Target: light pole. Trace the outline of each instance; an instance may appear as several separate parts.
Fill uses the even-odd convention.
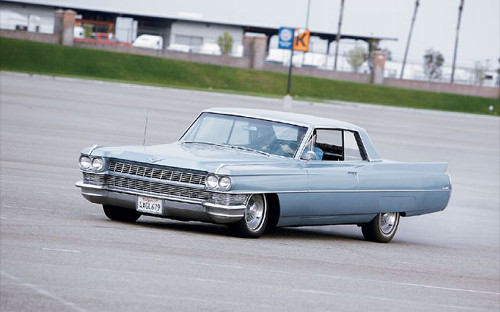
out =
[[[308,30],[309,21],[310,9],[311,0],[308,0],[307,12],[306,19],[305,29]],[[303,52],[302,55],[302,65],[304,64],[305,60],[305,56],[306,52]]]
[[[307,31],[309,23],[310,8],[311,0],[308,0],[307,14],[306,19],[306,24],[305,26]]]
[[[400,75],[400,79],[403,79],[404,71],[406,63],[408,53],[411,39],[413,29],[419,5],[419,0],[416,0],[415,2],[415,6],[412,20],[409,33],[406,47],[404,57],[401,71]]]
[[[340,11],[339,15],[338,28],[335,41],[336,41],[335,57],[334,62],[334,71],[338,70],[337,69],[337,63],[338,55],[339,43],[341,35],[341,28],[343,16],[344,2],[344,0],[341,0],[341,4]]]
[[[454,83],[454,77],[456,62],[457,50],[458,46],[459,34],[461,19],[462,12],[464,4],[464,0],[461,0],[460,3],[459,8],[459,12],[457,25],[456,30],[456,37],[455,41],[454,54],[452,68],[451,79],[451,83]]]

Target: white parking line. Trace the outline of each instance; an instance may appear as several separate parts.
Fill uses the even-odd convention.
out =
[[[467,289],[447,287],[436,286],[421,284],[411,283],[397,282],[387,281],[368,279],[348,277],[331,275],[317,274],[307,274],[307,276],[326,277],[326,278],[348,280],[353,280],[371,283],[378,283],[389,284],[399,286],[418,287],[423,288],[443,290],[459,292],[464,292],[500,296],[500,292],[496,292],[477,290]],[[245,267],[246,270],[251,270],[265,272],[283,274],[289,275],[290,273],[286,271],[274,270],[261,269],[255,268]],[[199,265],[219,267],[231,268],[238,269],[242,268],[238,266],[224,265],[198,262],[200,263],[192,262],[193,263]]]
[[[43,208],[29,207],[16,206],[6,205],[2,205],[1,208],[14,209],[19,210],[17,209],[31,210],[42,211],[51,212],[64,213],[68,213],[71,211],[65,210],[55,210]]]
[[[0,270],[0,275],[2,275],[38,293],[54,300],[75,311],[82,312],[86,312],[86,310],[78,306],[71,302],[57,296],[43,289],[36,285],[25,283],[19,278],[8,273],[2,270]]]
[[[416,301],[391,298],[376,296],[369,296],[358,294],[352,295],[354,294],[346,294],[339,292],[317,291],[318,290],[302,289],[292,288],[291,290],[298,292],[316,294],[331,296],[340,295],[344,295],[342,296],[348,295],[367,298],[374,300],[406,303],[410,305],[414,305]],[[476,311],[480,310],[487,311],[484,309],[478,309],[475,307],[468,307],[452,305],[443,304],[429,303],[423,302],[424,304],[428,304],[433,306],[437,306],[445,308],[450,308],[464,310],[469,310]]]
[[[421,284],[410,283],[398,282],[388,281],[376,280],[357,278],[347,277],[328,275],[319,275],[317,276],[335,279],[340,279],[355,280],[368,282],[373,283],[371,282],[379,283],[395,285],[399,286],[403,286],[416,287],[434,289],[453,291],[460,292],[467,292],[472,293],[485,294],[499,296],[500,294],[499,292],[495,292],[476,290],[458,288],[446,287],[436,286]]]
[[[41,248],[41,250],[48,251],[66,252],[71,253],[79,253],[82,251],[74,250],[59,249],[53,248]]]
[[[17,176],[8,176],[2,175],[2,179],[0,179],[0,183],[4,184],[6,184],[1,187],[5,187],[13,184],[26,185],[33,187],[34,184],[29,182],[16,181],[4,179],[10,177],[17,178],[21,178]],[[70,186],[50,184],[44,184],[44,187],[50,188],[67,189],[75,190],[76,188],[72,185]],[[41,180],[45,181],[45,179],[28,178],[31,180]]]

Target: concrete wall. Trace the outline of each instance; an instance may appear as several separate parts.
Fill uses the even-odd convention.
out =
[[[75,41],[74,45],[79,47],[92,48],[116,52],[138,54],[173,59],[190,61],[202,63],[235,67],[244,68],[250,68],[250,58],[243,58],[227,56],[208,55],[193,53],[188,53],[166,50],[157,50],[127,46],[110,45],[97,43],[91,43]]]
[[[500,98],[500,87],[489,87],[473,85],[468,85],[444,83],[412,80],[403,80],[392,78],[384,78],[383,83],[386,86],[437,92],[467,95],[492,98]],[[362,83],[372,83],[372,75],[368,74],[345,72],[336,72],[327,70],[323,70],[311,68],[293,68],[293,74],[336,80],[341,80]],[[288,72],[288,67],[276,65],[266,64],[263,69],[265,70],[286,73]]]
[[[473,85],[453,84],[448,83],[434,82],[415,80],[403,80],[392,78],[385,78],[384,85],[394,87],[398,87],[402,88],[424,90],[429,91],[449,93],[484,97],[493,98],[500,98],[500,87],[489,87]]]
[[[16,39],[33,41],[49,43],[55,44],[59,44],[61,40],[61,35],[51,34],[39,33],[20,31],[8,30],[4,29],[0,29],[0,37],[12,38]]]
[[[335,80],[344,80],[353,82],[364,83],[371,83],[371,74],[366,74],[347,72],[338,72],[326,70],[322,70],[313,68],[293,68],[293,73],[295,74]],[[288,67],[278,65],[266,64],[263,69],[265,70],[286,73],[288,73]]]

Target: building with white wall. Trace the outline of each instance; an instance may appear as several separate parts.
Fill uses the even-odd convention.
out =
[[[199,23],[184,21],[178,21],[176,22],[172,22],[171,27],[170,44],[168,49],[173,50],[206,54],[212,54],[217,55],[221,54],[217,39],[226,32],[233,38],[233,43],[232,50],[230,54],[234,56],[243,56],[243,37],[244,33],[242,27],[210,24],[208,23]]]
[[[26,5],[18,3],[14,3],[2,2],[0,6],[0,29],[17,30],[22,30],[31,32],[48,33],[53,33],[54,29],[54,24],[55,10],[51,7],[32,5]]]

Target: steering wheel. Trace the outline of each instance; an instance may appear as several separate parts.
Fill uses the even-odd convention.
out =
[[[282,156],[293,157],[298,147],[298,144],[294,142],[286,143],[280,143],[276,141],[273,141],[268,147],[268,149],[269,153]]]
[[[283,151],[279,142],[275,141],[272,141],[266,148],[267,152],[271,154],[280,155],[282,155]]]

